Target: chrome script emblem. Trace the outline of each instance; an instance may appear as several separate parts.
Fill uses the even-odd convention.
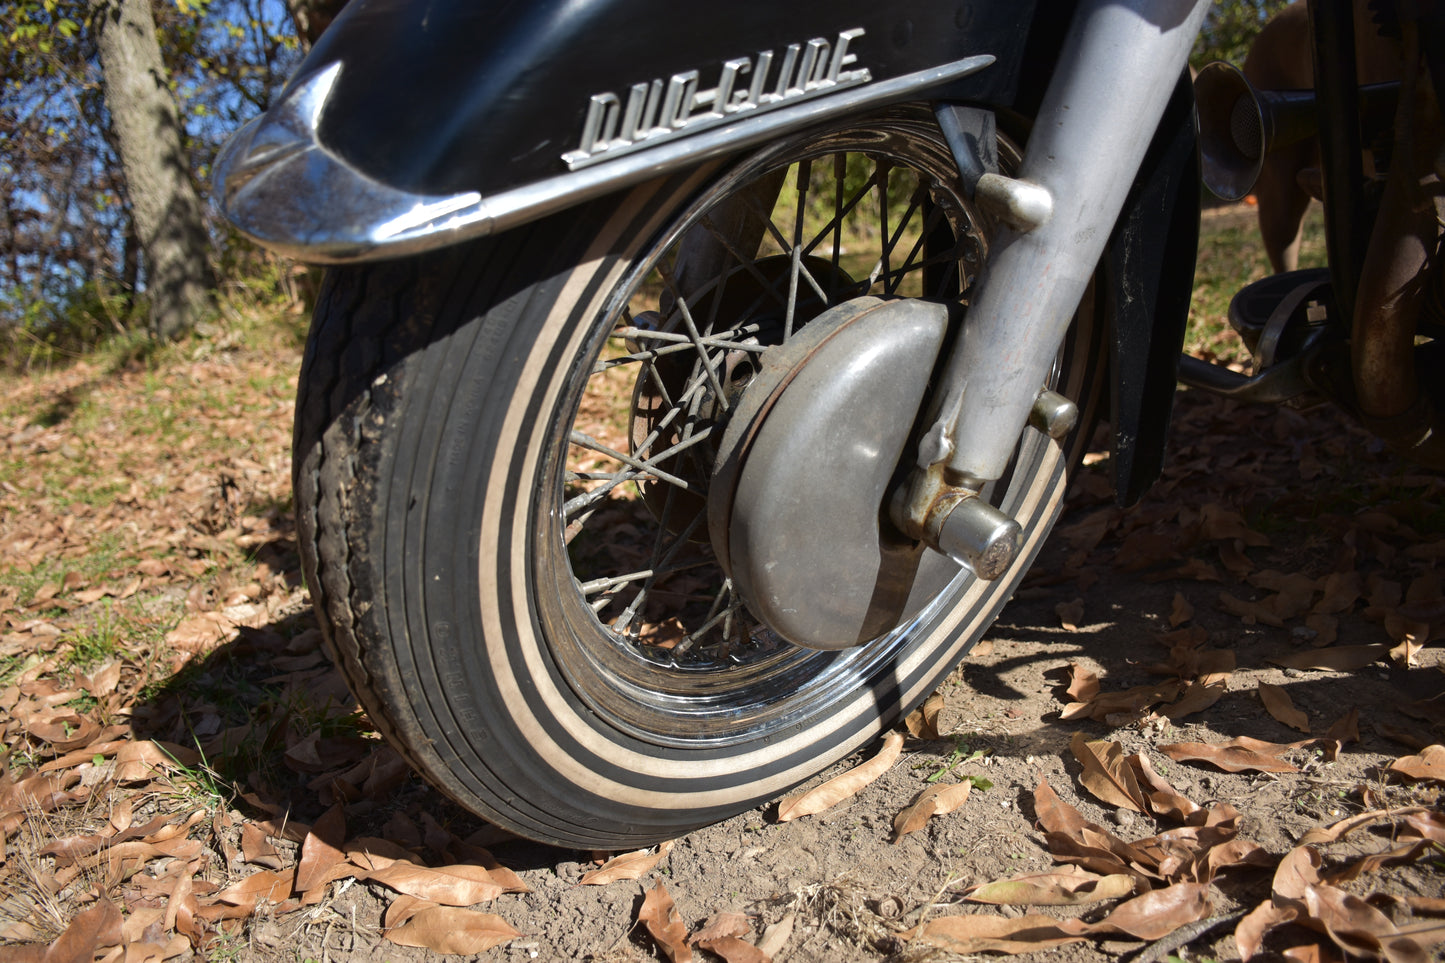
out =
[[[834,42],[821,37],[788,46],[780,59],[770,50],[722,63],[714,87],[700,91],[700,71],[692,70],[629,86],[625,104],[619,94],[609,91],[592,95],[578,148],[561,156],[572,171],[667,140],[729,122],[745,112],[765,111],[803,101],[825,93],[869,82],[872,76],[867,68],[847,69],[858,60],[849,47],[866,32],[860,27],[841,31]]]

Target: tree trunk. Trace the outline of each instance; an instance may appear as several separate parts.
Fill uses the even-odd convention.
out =
[[[309,50],[316,42],[348,0],[287,0],[287,6],[297,30],[298,38],[303,42],[303,49]]]
[[[151,328],[158,337],[173,338],[184,332],[209,310],[215,282],[208,261],[209,246],[200,201],[191,180],[183,148],[180,120],[161,59],[150,0],[97,0],[94,10],[105,99],[109,112],[132,209],[134,226],[144,254],[147,292],[151,301]]]

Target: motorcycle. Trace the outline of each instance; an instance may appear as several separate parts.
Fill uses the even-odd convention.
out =
[[[1024,0],[1014,3],[841,2],[802,8],[747,2],[721,16],[640,0],[508,4],[351,0],[267,114],[236,133],[216,167],[224,213],[247,236],[303,260],[329,264],[300,372],[293,469],[304,574],[333,654],[372,720],[421,774],[464,807],[522,836],[566,846],[617,849],[656,843],[764,803],[870,742],[925,699],[987,629],[1040,549],[1094,425],[1108,418],[1118,499],[1134,502],[1159,473],[1176,378],[1239,397],[1277,402],[1325,393],[1363,411],[1367,401],[1337,383],[1352,340],[1337,318],[1371,283],[1357,247],[1338,257],[1333,289],[1263,322],[1270,364],[1252,378],[1198,362],[1179,367],[1200,219],[1199,152],[1187,58],[1208,0]],[[1332,239],[1357,238],[1369,206],[1330,182]],[[1321,78],[1320,116],[1333,117],[1353,92]],[[1360,153],[1338,123],[1321,133],[1337,159]],[[1326,53],[1351,41],[1323,28]],[[1435,236],[1414,220],[1407,243]]]

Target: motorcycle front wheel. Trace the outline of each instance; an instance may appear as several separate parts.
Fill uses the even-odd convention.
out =
[[[902,107],[784,140],[741,159],[661,179],[501,236],[400,261],[340,269],[328,275],[309,338],[298,398],[294,468],[300,545],[308,583],[330,645],[349,683],[377,726],[427,779],[470,811],[528,838],[573,847],[616,849],[656,843],[764,803],[874,739],[931,692],[990,625],[1052,526],[1085,431],[1060,444],[1029,428],[991,500],[1023,525],[1024,551],[1003,578],[987,583],[960,572],[904,623],[857,648],[822,652],[790,645],[754,617],[714,557],[707,531],[707,492],[723,429],[766,354],[829,307],[863,295],[967,299],[994,227],[966,198],[947,146],[926,107]],[[1101,325],[1088,298],[1055,365],[1053,388],[1075,400],[1090,425],[1102,382]],[[1004,168],[1018,163],[1016,145],[1005,138],[999,149]]]

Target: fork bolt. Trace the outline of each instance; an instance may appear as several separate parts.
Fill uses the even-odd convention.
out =
[[[1072,431],[1077,424],[1079,415],[1077,406],[1067,398],[1051,390],[1043,389],[1039,393],[1030,412],[1028,423],[1032,426],[1056,441],[1060,441]]]

